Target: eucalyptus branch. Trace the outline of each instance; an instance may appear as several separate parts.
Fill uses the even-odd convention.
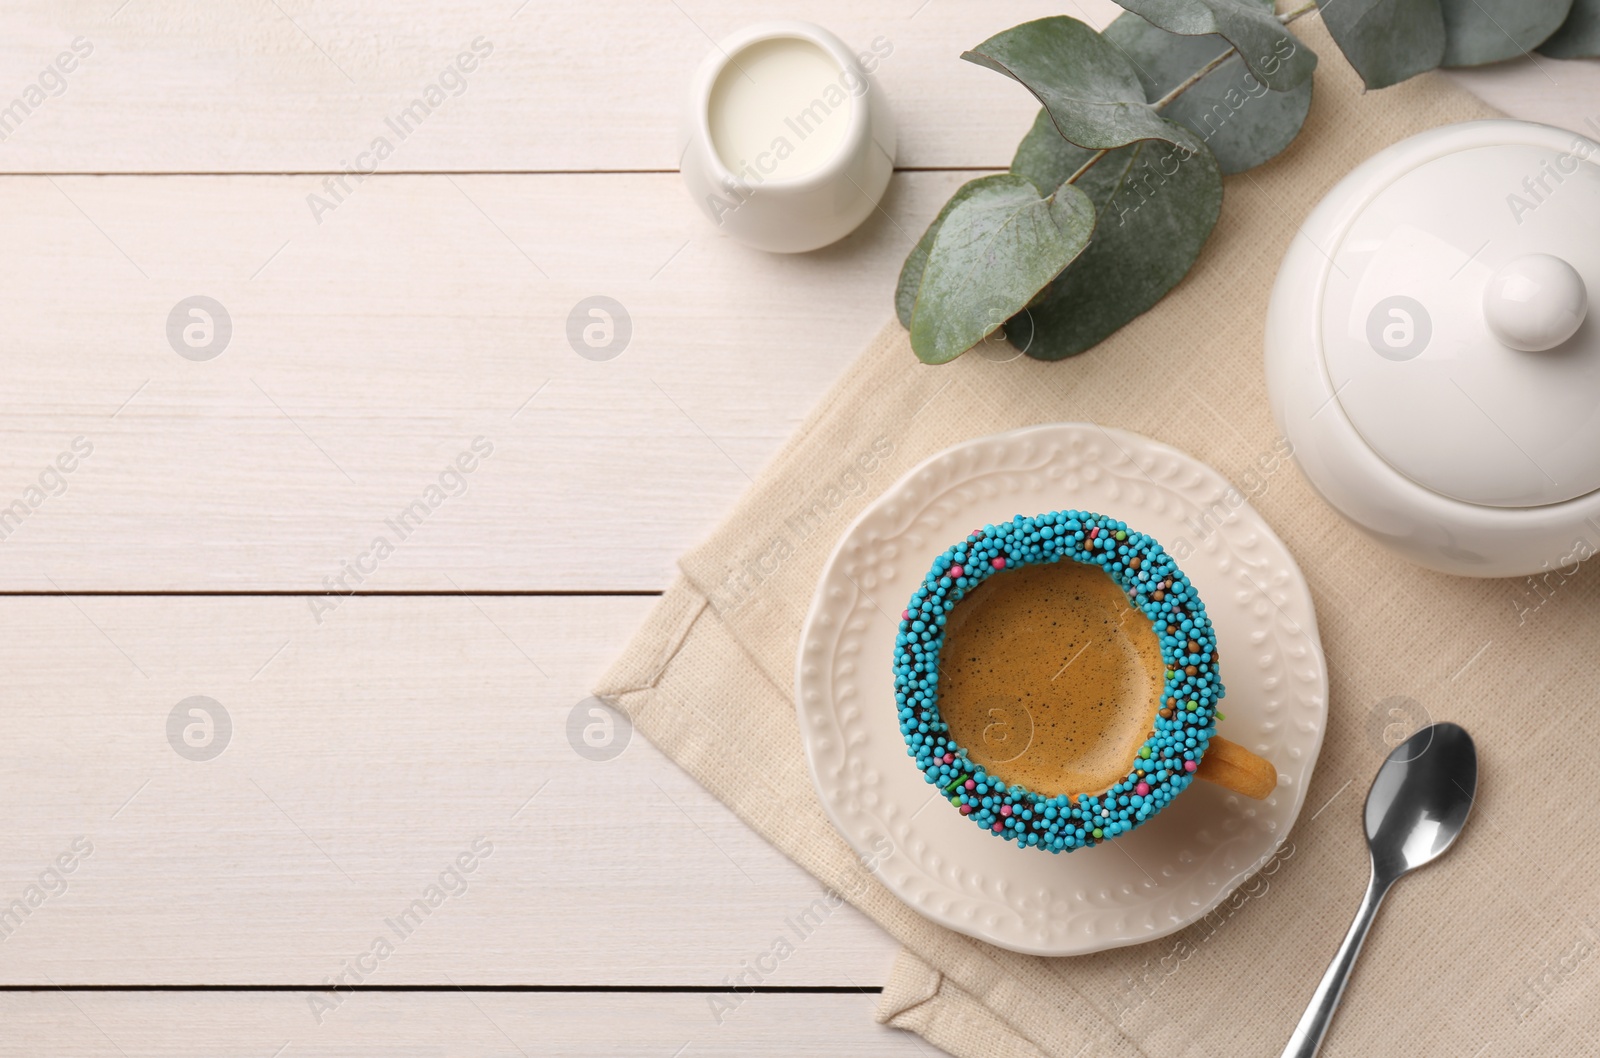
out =
[[[1231,46],[1154,103],[1152,107],[1157,110],[1161,110],[1230,58],[1238,53],[1237,46]],[[1316,10],[1318,6],[1315,0],[1311,0],[1300,7],[1279,17],[1280,22],[1286,25]]]
[[[1154,110],[1160,111],[1237,53],[1237,48],[1232,46],[1202,67],[1151,105]],[[1064,183],[1075,184],[1078,179],[1102,160],[1110,152],[1108,147],[1099,150],[1083,163]]]
[[[1247,172],[1281,154],[1301,133],[1312,107],[1310,76],[1318,59],[1286,27],[1312,13],[1335,16],[1324,27],[1368,90],[1399,84],[1436,67],[1484,65],[1535,49],[1551,57],[1600,59],[1600,25],[1591,17],[1600,0],[1505,0],[1529,15],[1527,34],[1513,41],[1498,33],[1487,0],[1467,5],[1447,22],[1397,17],[1376,33],[1369,17],[1324,0],[1116,0],[1126,11],[1108,35],[1066,15],[1038,19],[996,34],[962,56],[1024,84],[1045,107],[1019,146],[1008,172],[970,181],[953,196],[906,259],[895,292],[896,311],[920,360],[940,364],[960,355],[988,333],[996,309],[1027,313],[1032,325],[1018,348],[1031,359],[1058,361],[1095,346],[1152,307],[1193,269],[1222,212],[1224,175]],[[1093,199],[1078,184],[1113,152],[1132,170],[1141,160],[1121,148],[1146,142],[1181,165],[1162,164],[1162,194],[1098,202],[1124,188],[1107,173]],[[1064,282],[1064,270],[1093,243],[1116,267],[1078,269]],[[1196,28],[1209,11],[1212,30],[1203,43],[1164,24]],[[1108,217],[1120,234],[1097,242],[1094,224]],[[1218,77],[1200,97],[1180,104],[1184,94],[1211,76]],[[1196,69],[1192,49],[1221,51]],[[1352,7],[1376,10],[1387,5],[1370,0]],[[1245,105],[1245,100],[1269,98],[1276,102]]]
[[[1237,47],[1231,46],[1172,89],[1151,105],[1154,110],[1162,110],[1195,85],[1202,79],[1238,53]]]
[[[1109,153],[1110,148],[1104,148],[1099,150],[1083,163],[1064,183],[1075,184],[1080,177],[1095,165]]]
[[[1229,59],[1238,54],[1237,46],[1230,46],[1152,104],[1152,109],[1159,111],[1166,107]],[[1064,183],[1073,184],[1107,155],[1110,149],[1100,149],[1080,166]],[[1318,5],[1315,0],[1310,0],[1300,7],[1279,16],[1280,21],[1286,25],[1316,10]]]

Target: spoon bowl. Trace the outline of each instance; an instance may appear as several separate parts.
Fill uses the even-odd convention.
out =
[[[1449,848],[1462,829],[1473,804],[1477,775],[1476,751],[1472,739],[1464,729],[1454,723],[1439,723],[1420,729],[1392,751],[1379,772],[1369,792],[1365,812],[1365,827],[1375,872],[1394,880],[1436,858]]]

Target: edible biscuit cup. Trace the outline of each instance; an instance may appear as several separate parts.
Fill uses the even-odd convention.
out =
[[[1104,515],[1070,510],[1024,517],[976,530],[937,557],[902,615],[894,653],[895,697],[906,747],[929,783],[938,786],[955,809],[992,834],[1022,846],[1058,853],[1099,845],[1144,824],[1199,777],[1258,800],[1270,794],[1278,776],[1272,763],[1215,734],[1224,687],[1219,679],[1215,632],[1195,588],[1156,540]],[[966,594],[991,577],[1028,565],[1072,561],[1102,568],[1152,624],[1166,668],[1162,698],[1149,735],[1128,760],[1126,775],[1106,789],[1046,796],[988,774],[952,737],[939,712],[938,667],[947,616]]]

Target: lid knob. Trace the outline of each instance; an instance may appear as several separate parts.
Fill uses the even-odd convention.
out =
[[[1491,332],[1506,346],[1523,351],[1544,351],[1560,345],[1573,335],[1584,320],[1588,307],[1587,288],[1581,275],[1565,260],[1548,254],[1529,254],[1512,259],[1490,279],[1483,296],[1484,318]]]

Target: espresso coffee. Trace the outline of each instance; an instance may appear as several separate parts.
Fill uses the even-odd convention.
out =
[[[940,659],[937,704],[954,740],[990,775],[1045,796],[1098,794],[1128,775],[1140,747],[1152,732],[1165,682],[1165,667],[1159,642],[1148,618],[1131,604],[1121,588],[1099,567],[1065,559],[1054,563],[1031,565],[993,575],[957,603],[948,616]]]

